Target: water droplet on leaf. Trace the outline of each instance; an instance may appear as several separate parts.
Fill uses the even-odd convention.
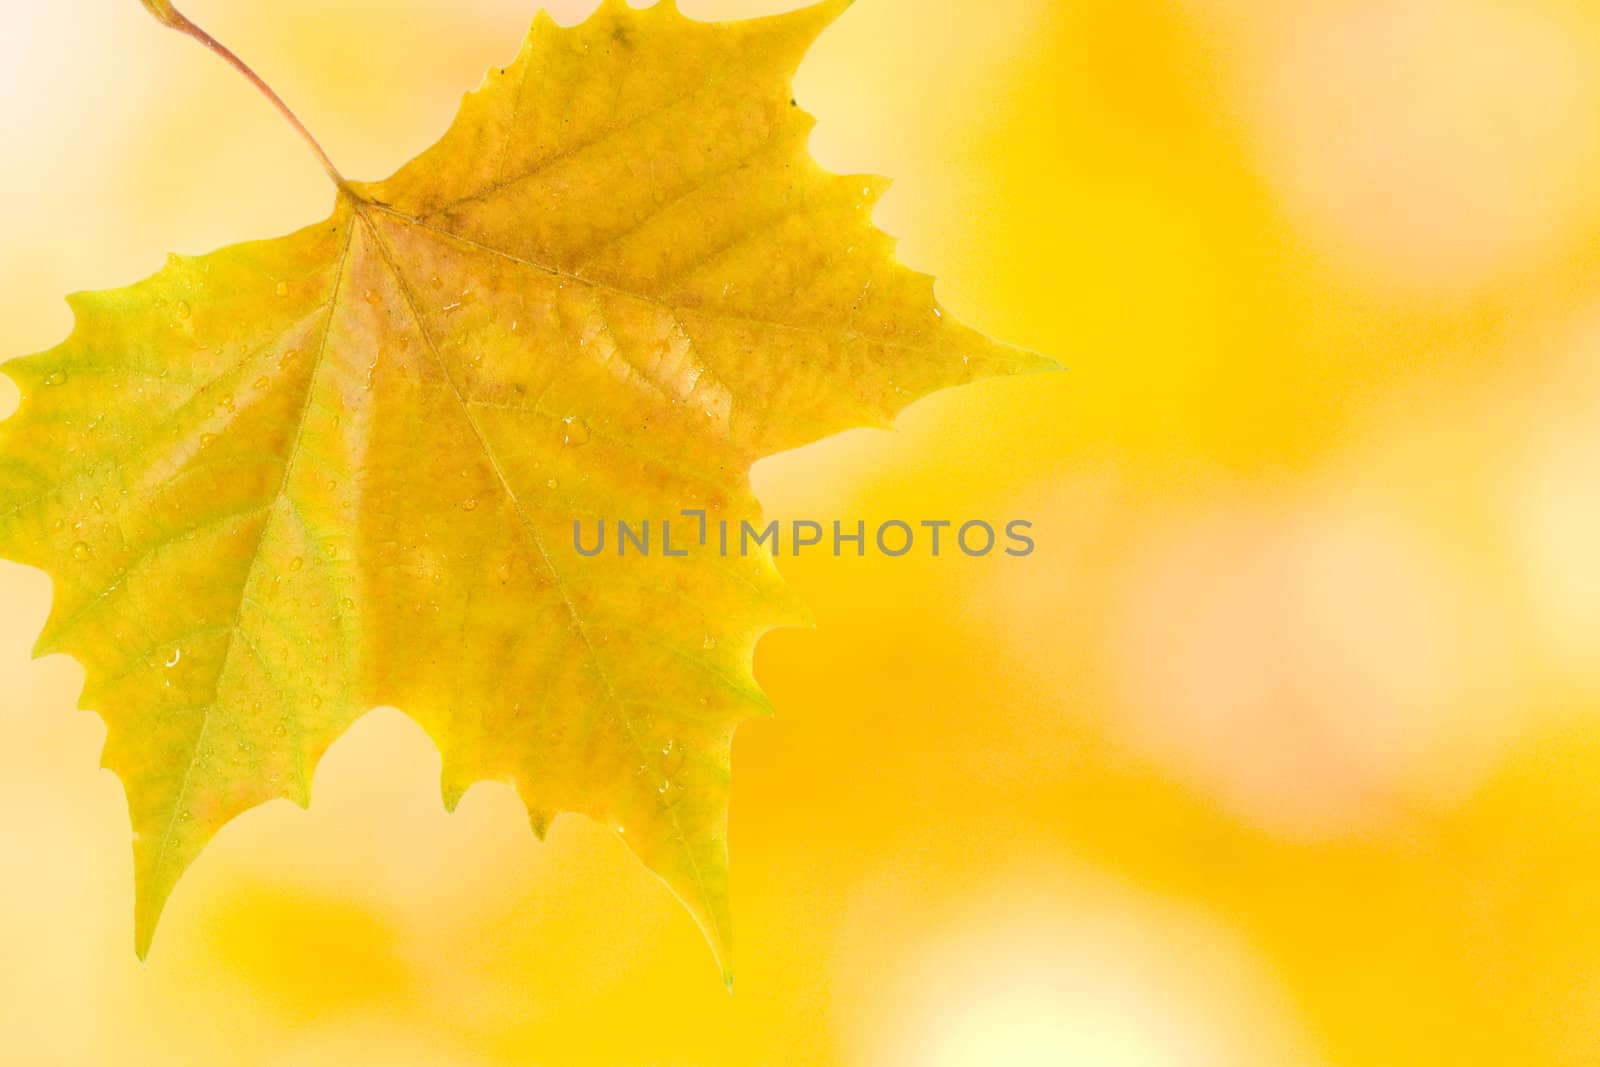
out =
[[[681,746],[674,740],[668,740],[661,749],[662,768],[668,776],[674,774],[682,767],[684,761],[684,752]]]
[[[585,445],[591,439],[591,432],[587,424],[580,416],[568,416],[562,420],[562,435],[563,444],[575,447]]]

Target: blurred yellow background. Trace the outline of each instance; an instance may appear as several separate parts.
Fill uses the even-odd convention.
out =
[[[730,999],[689,917],[603,828],[565,817],[540,846],[508,788],[477,786],[452,817],[439,804],[437,752],[394,710],[375,711],[326,757],[309,812],[271,803],[225,829],[176,891],[147,966],[133,957],[129,824],[119,783],[97,767],[103,727],[74,708],[83,675],[67,658],[28,659],[50,597],[42,574],[0,563],[0,1058],[6,1064],[872,1067],[1595,1064],[1600,1056],[1600,490],[1600,10],[1577,0],[863,0],[826,34],[797,81],[800,103],[820,117],[813,150],[831,169],[896,176],[878,217],[952,310],[987,333],[1058,357],[1070,373],[944,393],[908,411],[897,434],[860,431],[761,464],[756,486],[774,518],[1032,518],[1040,549],[1031,558],[782,559],[820,626],[767,637],[756,670],[781,713],[739,733],[731,834],[740,985]],[[323,216],[333,197],[312,156],[241,79],[128,0],[6,0],[0,19],[0,355],[49,348],[70,328],[65,292],[126,284],[182,253],[291,230]],[[193,0],[183,7],[272,81],[352,177],[384,176],[441,133],[463,91],[518,49],[534,0]],[[769,14],[787,0],[681,0],[697,18]],[[557,0],[552,13],[576,22],[591,0]]]

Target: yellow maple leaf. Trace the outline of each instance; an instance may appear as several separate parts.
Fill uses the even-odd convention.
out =
[[[811,121],[790,98],[790,77],[813,39],[849,0],[737,24],[695,23],[666,3],[641,11],[610,0],[585,25],[563,30],[541,13],[514,63],[491,71],[439,143],[382,184],[348,183],[260,79],[164,0],[142,0],[163,23],[200,39],[249,76],[303,132],[339,189],[332,218],[293,235],[182,259],[130,289],[70,297],[77,328],[59,348],[5,365],[25,403],[0,429],[0,553],[50,572],[57,594],[39,651],[73,654],[88,673],[83,702],[109,724],[104,761],[125,783],[135,832],[136,944],[143,955],[174,882],[231,817],[277,796],[308,804],[313,769],[328,746],[373,705],[395,705],[416,719],[441,748],[447,805],[480,779],[512,782],[540,835],[554,813],[581,812],[609,823],[688,906],[726,966],[730,945],[726,834],[731,736],[738,723],[767,709],[750,666],[761,633],[803,618],[767,554],[587,555],[572,550],[573,521],[667,519],[689,508],[735,524],[759,518],[747,477],[755,459],[855,425],[881,425],[918,396],[977,378],[1050,366],[1038,357],[989,342],[939,311],[930,279],[904,269],[869,218],[883,183],[823,172],[805,152]]]

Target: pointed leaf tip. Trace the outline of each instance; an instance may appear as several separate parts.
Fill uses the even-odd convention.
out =
[[[830,24],[839,18],[854,4],[855,0],[821,0],[814,8],[825,25]]]
[[[821,35],[853,4],[854,0],[822,0],[816,3],[786,12],[737,22],[728,25],[747,25],[753,28],[757,27],[787,43],[786,53],[792,70]]]
[[[807,19],[814,38],[844,14],[853,4],[855,0],[821,0],[807,8],[803,8],[794,13],[794,17]]]
[[[152,903],[144,896],[142,888],[136,885],[136,895],[134,933],[134,945],[136,957],[141,963],[147,963],[160,917],[164,902]]]

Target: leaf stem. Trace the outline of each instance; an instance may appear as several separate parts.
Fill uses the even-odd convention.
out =
[[[347,189],[347,183],[318,141],[272,88],[232,51],[177,10],[170,0],[141,0],[144,6],[163,24],[196,40],[220,57],[241,74],[266,97],[309,145],[323,168],[341,191]]]

